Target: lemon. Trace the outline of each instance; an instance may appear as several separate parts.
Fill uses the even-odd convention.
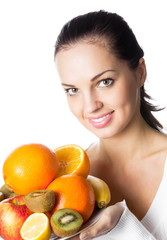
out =
[[[26,219],[20,231],[21,237],[25,240],[49,240],[49,239],[51,235],[51,229],[48,217],[43,213],[33,213]]]

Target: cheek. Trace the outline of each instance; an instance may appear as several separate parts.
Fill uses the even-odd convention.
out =
[[[137,89],[132,86],[128,88],[127,87],[123,88],[121,92],[120,91],[120,96],[118,101],[120,105],[120,106],[127,105],[132,106],[136,106],[138,98],[138,93]]]
[[[80,115],[81,117],[81,107],[78,101],[76,101],[73,99],[68,99],[68,103],[70,110],[74,116],[76,116],[78,119]]]
[[[116,110],[117,109],[125,107],[132,108],[130,107],[135,107],[137,103],[139,98],[138,91],[135,85],[136,84],[132,84],[126,85],[128,84],[123,84],[114,89],[114,91],[111,91],[110,94],[106,94],[104,98],[103,98],[106,103],[110,103],[112,108]]]

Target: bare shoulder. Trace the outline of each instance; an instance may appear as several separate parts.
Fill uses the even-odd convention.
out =
[[[91,161],[96,158],[97,158],[97,150],[98,146],[96,145],[99,145],[95,142],[93,143],[85,150],[88,156]]]
[[[86,152],[89,158],[90,162],[90,174],[98,177],[102,177],[101,175],[104,171],[105,173],[105,164],[103,156],[100,154],[99,150],[99,146],[98,142],[94,142],[96,143],[92,143],[86,150]]]
[[[149,155],[153,155],[166,154],[167,157],[167,135],[161,132],[159,132],[155,130],[151,129],[151,131],[149,133],[149,144],[147,146],[146,152],[150,153],[149,154]]]
[[[159,149],[161,151],[165,153],[166,153],[166,157],[167,155],[167,135],[163,133],[158,133],[156,139],[156,141],[155,141],[157,145],[157,146]]]

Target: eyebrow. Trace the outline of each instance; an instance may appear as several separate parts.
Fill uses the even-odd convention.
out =
[[[106,70],[100,73],[93,77],[90,81],[94,81],[101,76],[107,72],[111,72],[109,71],[114,72],[116,71],[112,69],[107,69],[109,70]],[[76,87],[74,85],[62,83],[63,86],[72,87]]]
[[[111,69],[107,69],[109,70],[106,70],[98,74],[91,79],[91,81],[94,81],[95,80],[105,73],[110,71],[115,72],[115,70]]]

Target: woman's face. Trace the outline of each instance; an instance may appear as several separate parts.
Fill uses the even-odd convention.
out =
[[[72,112],[85,127],[100,138],[109,138],[120,133],[132,123],[137,117],[139,113],[139,99],[140,77],[139,70],[132,71],[127,65],[126,61],[121,61],[112,54],[103,46],[99,44],[90,44],[82,42],[79,42],[68,49],[59,51],[55,59],[58,71],[62,84],[67,96],[69,106]]]

